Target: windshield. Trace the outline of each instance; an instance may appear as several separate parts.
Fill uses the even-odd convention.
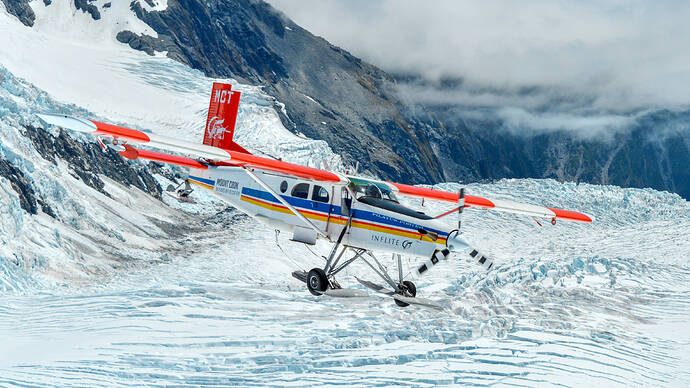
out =
[[[388,186],[383,183],[356,178],[350,178],[351,185],[350,185],[358,200],[362,197],[367,197],[390,200],[397,203],[398,201],[394,193]]]

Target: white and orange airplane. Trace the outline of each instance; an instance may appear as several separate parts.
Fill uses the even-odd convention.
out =
[[[65,128],[95,135],[102,146],[112,148],[128,159],[146,159],[188,167],[190,171],[185,188],[176,192],[183,198],[191,192],[189,183],[193,183],[210,191],[242,211],[280,231],[292,234],[292,241],[313,245],[318,237],[328,240],[333,246],[323,268],[292,272],[294,277],[306,283],[308,290],[315,295],[348,296],[364,296],[364,291],[342,289],[334,277],[357,259],[366,263],[389,287],[385,287],[369,281],[358,279],[364,286],[393,297],[398,306],[413,304],[440,307],[433,301],[417,297],[415,284],[403,276],[401,254],[423,259],[412,273],[420,276],[453,253],[467,253],[488,271],[493,267],[493,260],[480,253],[464,238],[460,229],[460,218],[464,207],[494,210],[550,219],[554,225],[557,219],[592,223],[591,217],[579,212],[465,195],[462,189],[458,194],[311,168],[252,154],[234,141],[233,137],[241,92],[231,90],[230,84],[214,83],[209,108],[203,144],[196,144],[109,124],[57,114],[38,114],[44,122]],[[401,205],[397,199],[398,195],[449,202],[455,205],[453,209],[434,217]],[[397,262],[397,280],[389,274],[372,251],[392,253]],[[458,216],[458,227],[451,229],[439,219],[454,214]],[[134,148],[138,144],[190,156],[186,157]],[[347,251],[353,254],[349,259],[341,260]]]

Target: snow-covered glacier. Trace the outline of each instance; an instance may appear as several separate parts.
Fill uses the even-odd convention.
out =
[[[66,161],[48,162],[25,135],[25,126],[42,126],[33,113],[46,110],[96,118],[199,142],[212,79],[160,56],[150,57],[127,49],[95,26],[88,16],[69,12],[69,2],[53,0],[57,15],[38,1],[31,2],[37,14],[37,27],[30,30],[0,10],[0,157],[18,169],[55,216],[40,210],[33,216],[20,207],[20,197],[8,178],[0,180],[0,386],[140,386],[365,385],[384,386],[479,385],[562,386],[690,386],[690,204],[673,193],[528,179],[464,185],[470,194],[586,211],[595,218],[594,224],[543,223],[524,217],[470,210],[463,214],[463,228],[469,240],[496,259],[496,268],[488,273],[462,257],[453,257],[417,281],[419,294],[445,305],[444,311],[396,307],[390,299],[372,295],[367,298],[339,299],[313,297],[289,272],[321,265],[328,246],[322,243],[310,250],[279,235],[259,224],[203,192],[195,192],[196,205],[182,205],[163,195],[163,201],[103,176],[103,193],[76,178]],[[320,167],[345,168],[325,143],[294,136],[281,126],[272,101],[258,87],[229,82],[243,93],[237,134],[240,144],[290,160]],[[342,285],[361,289],[354,277],[369,277],[365,267],[353,266],[338,278]],[[115,1],[112,22],[135,23]],[[426,202],[423,209],[432,215],[447,210],[447,205]],[[154,175],[162,186],[180,169]],[[71,17],[72,25],[57,29],[55,22]],[[448,182],[438,186],[455,192],[461,184]],[[47,128],[46,136],[57,135],[57,128]],[[76,134],[77,141],[92,141]]]

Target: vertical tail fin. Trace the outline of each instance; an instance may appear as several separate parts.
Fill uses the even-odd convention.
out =
[[[241,93],[237,91],[231,91],[231,84],[215,83],[214,81],[209,107],[204,137],[203,144],[237,152],[250,153],[232,140],[233,138]]]

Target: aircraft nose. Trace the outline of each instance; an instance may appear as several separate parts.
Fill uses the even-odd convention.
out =
[[[470,247],[469,243],[455,230],[449,233],[447,240],[447,248],[451,251],[456,252],[460,252]]]

